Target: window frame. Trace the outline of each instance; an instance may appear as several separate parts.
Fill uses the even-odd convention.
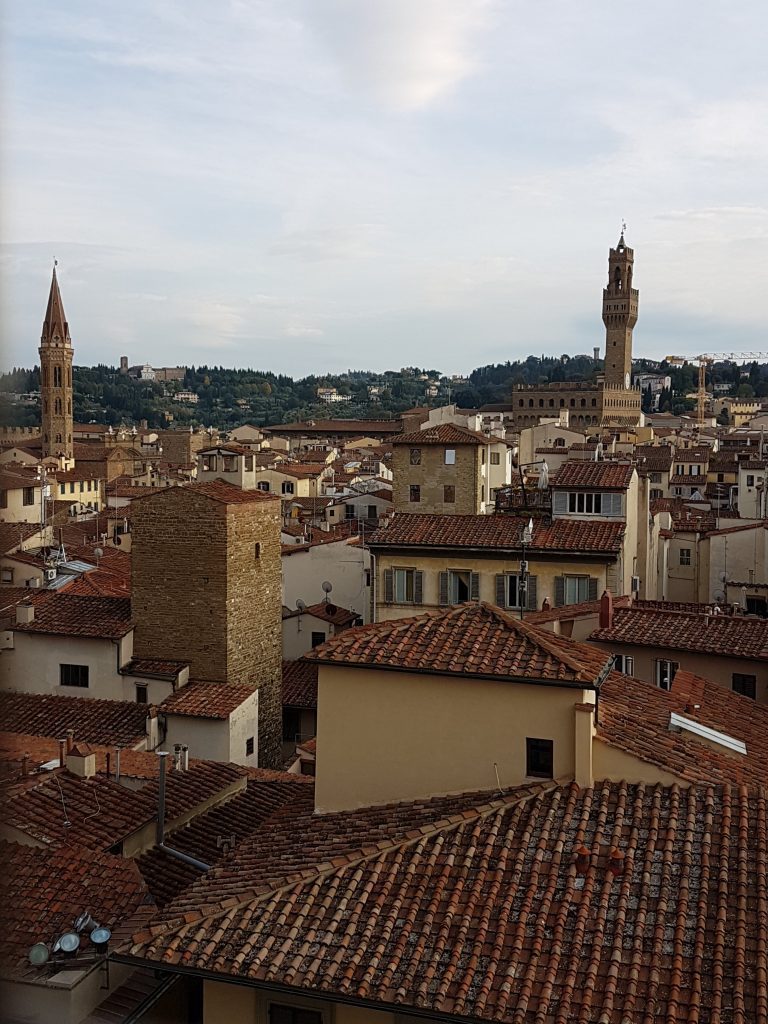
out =
[[[750,699],[756,700],[757,682],[757,674],[749,673],[734,672],[732,674],[731,687],[733,692]]]
[[[564,584],[564,606],[579,604],[589,600],[589,575],[583,574],[563,574]],[[577,592],[577,597],[573,600],[569,600],[569,584],[576,586]],[[585,591],[585,596],[581,596],[582,584]]]
[[[456,504],[456,489],[455,484],[443,484],[443,502],[446,504]]]
[[[692,549],[688,548],[679,548],[679,567],[690,567],[692,563],[691,557],[692,553]]]
[[[60,663],[59,685],[64,687],[85,689],[89,688],[89,666],[69,663]]]
[[[421,448],[411,448],[409,454],[409,465],[421,465],[422,457],[422,452]]]
[[[456,448],[445,448],[444,451],[444,465],[456,465]]]
[[[526,778],[554,779],[554,743],[552,739],[537,737],[526,737]],[[537,767],[543,758],[545,767]]]
[[[22,506],[33,506],[35,503],[34,490],[35,490],[34,486],[26,486],[23,488],[22,501]]]
[[[416,579],[415,574],[417,569],[409,567],[392,567],[393,577],[393,591],[394,603],[399,604],[415,604],[415,589]],[[402,579],[402,598],[399,593],[398,578]],[[408,597],[409,588],[411,593],[411,597]]]
[[[421,488],[419,484],[409,484],[409,503],[420,503],[421,499]]]
[[[328,636],[324,631],[316,630],[311,630],[311,648],[313,649],[321,645],[327,641]]]
[[[657,687],[668,692],[671,690],[675,675],[679,669],[679,664],[671,659],[661,659],[657,658],[654,662],[654,682]],[[662,676],[663,671],[666,675],[666,680]]]
[[[135,686],[135,702],[138,704],[149,704],[149,699],[148,684],[136,683]],[[143,690],[143,700],[141,698]]]
[[[248,757],[253,756],[255,751],[255,737],[251,736],[246,738],[245,749],[245,756]]]

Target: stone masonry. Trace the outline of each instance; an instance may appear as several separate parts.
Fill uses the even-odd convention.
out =
[[[190,663],[190,679],[248,684],[259,690],[259,765],[273,767],[280,765],[282,705],[281,696],[281,578],[279,497],[256,491],[243,491],[222,481],[165,490],[133,502],[132,549],[132,610],[135,623],[134,654],[139,657],[179,659]]]

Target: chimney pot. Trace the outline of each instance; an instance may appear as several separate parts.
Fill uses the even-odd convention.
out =
[[[607,588],[603,593],[600,599],[599,624],[599,629],[610,629],[613,625],[613,596]]]
[[[575,864],[577,871],[581,874],[585,874],[589,868],[591,859],[589,850],[585,845],[581,845],[576,848]]]
[[[69,753],[71,752],[74,746],[74,730],[69,728],[66,732],[66,752]]]
[[[27,777],[29,773],[29,753],[24,753],[21,760],[21,769],[22,777]]]
[[[16,605],[15,614],[16,624],[28,624],[34,622],[34,605],[30,602],[22,602]]]
[[[615,877],[624,873],[625,860],[625,856],[623,852],[616,848],[612,848],[609,855],[609,862],[608,867],[610,871]]]
[[[58,743],[59,747],[59,766],[64,768],[66,756],[67,739],[59,739]]]

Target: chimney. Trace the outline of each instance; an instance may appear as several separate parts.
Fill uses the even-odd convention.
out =
[[[69,728],[66,732],[66,752],[67,754],[71,753],[74,747],[74,730]]]
[[[551,603],[548,597],[545,597],[542,603],[542,611],[547,611],[551,610]]]
[[[66,757],[66,769],[79,777],[86,779],[91,778],[96,774],[96,756],[85,746],[82,750],[74,745]]]
[[[59,753],[59,766],[64,768],[65,764],[67,747],[67,739],[58,739]]]
[[[23,753],[21,761],[21,771],[22,777],[27,777],[29,773],[29,762],[30,758],[28,753]]]
[[[147,749],[152,750],[156,748],[159,742],[158,715],[158,710],[156,706],[150,705],[147,712],[146,726],[147,744]]]
[[[182,745],[181,767],[183,771],[188,771],[189,767],[189,745]]]
[[[605,589],[600,599],[599,624],[599,629],[610,629],[613,625],[613,598],[610,591]]]
[[[586,874],[590,865],[591,856],[589,848],[582,844],[575,851],[575,863],[576,869],[579,874]]]
[[[28,602],[22,602],[17,605],[15,610],[16,614],[15,618],[17,624],[28,624],[34,622],[34,607],[32,603]]]
[[[174,743],[174,752],[173,756],[174,764],[174,768],[177,772],[182,770],[182,745],[179,743]]]
[[[165,822],[165,804],[166,782],[166,760],[170,754],[166,751],[158,751],[159,765],[158,802],[156,829],[156,842],[159,846],[163,845],[164,840]]]
[[[121,772],[121,747],[117,745],[115,752],[115,782],[118,783],[120,782]]]
[[[574,780],[580,788],[590,788],[594,785],[593,768],[593,750],[595,705],[586,703],[575,704],[574,731],[575,746],[574,771]]]

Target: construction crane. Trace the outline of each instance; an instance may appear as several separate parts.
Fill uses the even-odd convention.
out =
[[[707,393],[706,392],[706,369],[714,363],[726,361],[737,362],[768,361],[768,353],[754,352],[732,352],[728,353],[707,353],[691,357],[671,356],[665,357],[665,361],[670,365],[681,366],[688,362],[698,362],[697,415],[697,422],[699,426],[703,425],[705,414]]]

